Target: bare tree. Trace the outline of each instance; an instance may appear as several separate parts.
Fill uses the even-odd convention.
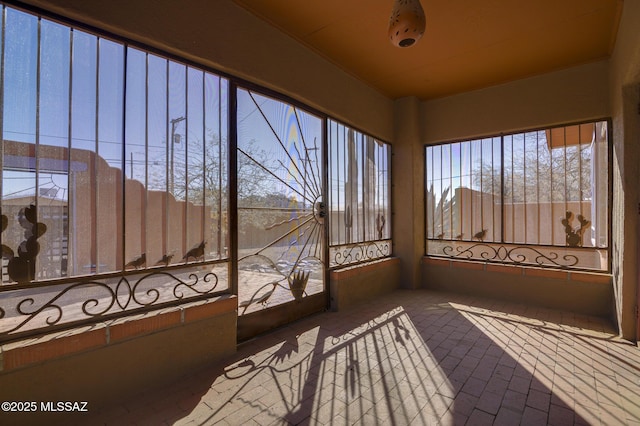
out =
[[[482,162],[478,160],[472,172],[474,186],[486,193],[500,194],[503,190],[504,198],[512,202],[549,202],[582,201],[592,197],[591,171],[591,153],[590,145],[576,145],[549,149],[544,138],[535,146],[527,146],[521,149],[514,149],[510,155],[505,154],[504,163],[504,172],[500,173],[500,167],[486,161]]]

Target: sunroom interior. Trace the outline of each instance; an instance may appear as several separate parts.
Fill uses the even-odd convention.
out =
[[[105,2],[74,0],[3,1],[1,78],[2,262],[0,293],[0,399],[54,400],[50,383],[59,382],[54,399],[83,394],[106,405],[116,394],[167,381],[235,353],[238,343],[320,311],[340,311],[399,289],[429,289],[490,297],[607,318],[624,340],[638,342],[640,135],[640,5],[634,1],[538,2],[525,14],[503,0],[484,6],[423,0],[428,29],[415,46],[403,49],[390,44],[386,32],[392,2],[304,2],[224,0]],[[113,359],[122,360],[117,377],[104,370]],[[507,21],[501,30],[481,30]]]

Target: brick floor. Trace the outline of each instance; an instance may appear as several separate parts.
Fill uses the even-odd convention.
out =
[[[139,397],[84,418],[82,424],[270,425],[307,424],[365,425],[446,424],[456,425],[527,424],[574,425],[640,425],[640,348],[617,338],[610,324],[602,319],[466,296],[417,290],[395,292],[388,296],[343,312],[316,315],[241,345],[234,357],[221,365],[214,365],[162,388],[150,390]]]

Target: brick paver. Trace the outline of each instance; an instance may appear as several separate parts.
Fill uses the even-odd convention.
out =
[[[226,362],[195,373],[175,383],[156,389],[83,419],[82,424],[276,425],[303,424],[370,425],[403,424],[534,424],[571,425],[575,424],[640,425],[640,351],[635,345],[617,338],[610,324],[603,319],[479,298],[421,290],[409,291],[398,290],[390,295],[342,312],[316,315],[239,346],[237,354]]]

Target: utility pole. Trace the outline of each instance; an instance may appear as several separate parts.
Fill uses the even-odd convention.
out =
[[[169,175],[170,181],[169,192],[174,196],[174,150],[175,136],[176,136],[175,132],[177,124],[187,119],[183,116],[170,120],[171,126],[171,135],[170,148],[171,146],[170,155],[170,168]]]

